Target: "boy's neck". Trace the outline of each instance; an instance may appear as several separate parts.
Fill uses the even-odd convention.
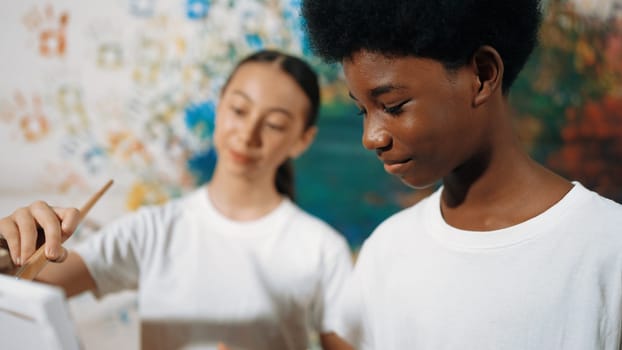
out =
[[[510,116],[495,127],[487,150],[475,156],[443,179],[444,186],[441,207],[446,222],[455,227],[467,230],[484,231],[496,230],[523,222],[545,211],[560,200],[572,187],[572,183],[550,171],[531,159],[515,136],[512,130]],[[500,118],[509,114],[497,113],[495,117]]]
[[[444,186],[441,204],[441,209],[446,222],[455,227],[466,230],[481,231],[490,231],[516,225],[540,214],[548,209],[564,197],[572,187],[571,183],[565,179],[553,173],[533,160],[525,152],[515,149],[502,154],[508,158],[485,164],[466,165],[443,179]]]

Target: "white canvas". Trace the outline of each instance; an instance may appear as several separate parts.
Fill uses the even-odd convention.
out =
[[[37,350],[41,349],[56,350],[76,350],[81,348],[69,311],[68,305],[64,294],[61,289],[35,282],[19,280],[12,276],[0,275],[0,348],[5,349]]]

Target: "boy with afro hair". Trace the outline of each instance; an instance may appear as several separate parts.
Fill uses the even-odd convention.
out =
[[[385,220],[364,243],[344,299],[339,334],[360,349],[547,349],[621,349],[622,299],[622,206],[552,172],[530,158],[521,145],[513,129],[508,93],[536,43],[541,14],[538,0],[366,0],[303,0],[302,11],[314,50],[327,60],[341,62],[351,97],[359,107],[364,129],[361,143],[376,154],[386,170],[413,188],[422,189],[442,181],[442,186],[429,197]]]

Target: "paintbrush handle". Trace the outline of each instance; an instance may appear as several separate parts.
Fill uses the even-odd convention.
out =
[[[41,271],[48,261],[45,255],[45,243],[40,246],[30,258],[16,271],[15,276],[20,279],[29,280],[33,280],[37,275]],[[106,184],[87,201],[79,211],[79,219],[78,224],[84,219],[90,210],[103,195],[113,183],[113,180],[109,180]]]

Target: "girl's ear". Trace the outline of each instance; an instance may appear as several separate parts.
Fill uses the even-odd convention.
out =
[[[471,64],[476,74],[476,79],[474,88],[475,92],[473,102],[473,106],[476,107],[485,103],[498,90],[502,89],[504,66],[503,62],[498,52],[493,47],[487,46],[482,46],[474,53],[471,59]]]
[[[305,130],[294,146],[290,149],[289,155],[292,159],[296,158],[306,151],[313,142],[316,136],[318,129],[316,126],[311,126]]]

